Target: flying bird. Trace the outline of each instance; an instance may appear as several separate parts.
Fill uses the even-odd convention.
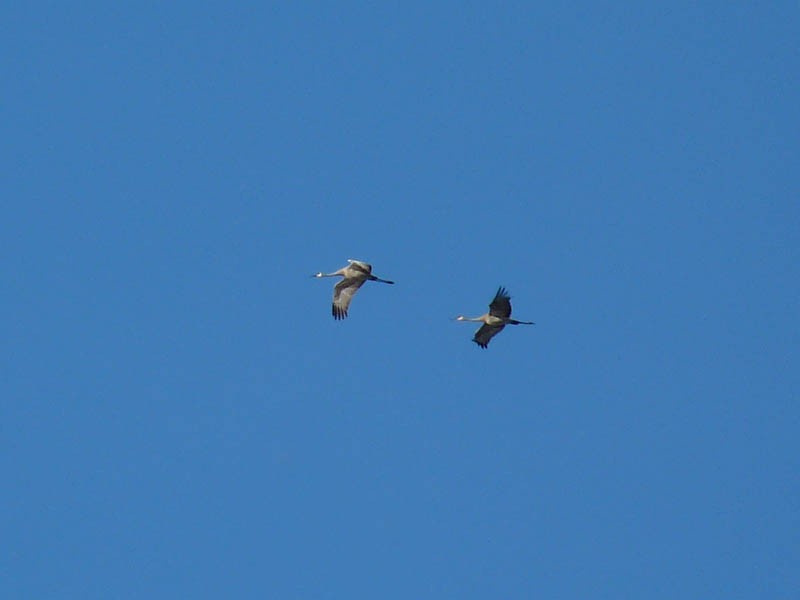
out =
[[[489,306],[489,312],[478,317],[471,318],[460,315],[455,320],[467,322],[482,322],[483,324],[476,332],[472,341],[482,348],[486,349],[491,339],[501,331],[506,325],[531,324],[534,322],[520,321],[509,318],[512,310],[510,300],[511,298],[506,289],[501,286]]]
[[[346,318],[348,314],[348,309],[353,297],[360,287],[367,281],[376,281],[388,284],[394,284],[394,282],[382,279],[372,275],[372,266],[362,261],[348,259],[348,265],[332,273],[325,273],[319,272],[313,276],[317,278],[328,277],[343,277],[343,279],[335,285],[333,297],[332,312],[334,319],[339,320]]]

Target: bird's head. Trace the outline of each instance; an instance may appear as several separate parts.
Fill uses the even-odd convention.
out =
[[[457,321],[465,321],[466,319],[466,317],[462,315],[458,315],[455,319]]]
[[[319,278],[323,277],[323,273],[321,272],[315,273],[317,274],[312,275],[312,277]]]

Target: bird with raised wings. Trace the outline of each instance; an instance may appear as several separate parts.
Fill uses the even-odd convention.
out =
[[[533,322],[521,321],[509,318],[512,310],[510,300],[511,298],[506,289],[501,286],[489,306],[489,312],[478,317],[471,318],[460,315],[455,320],[466,322],[482,322],[483,324],[476,332],[472,341],[482,348],[486,349],[491,339],[501,331],[506,325],[531,324],[535,324]]]
[[[325,273],[319,272],[313,276],[317,278],[328,277],[343,277],[343,279],[335,285],[332,306],[332,314],[335,320],[345,319],[348,315],[348,309],[353,297],[360,287],[367,281],[376,281],[388,284],[394,284],[393,281],[385,280],[372,275],[372,266],[362,261],[348,259],[348,265],[332,273]]]

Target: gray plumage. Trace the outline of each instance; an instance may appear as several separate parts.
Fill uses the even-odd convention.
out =
[[[376,281],[388,284],[394,284],[393,281],[385,280],[372,275],[372,266],[362,261],[348,259],[348,265],[332,273],[316,273],[315,278],[341,276],[343,279],[335,285],[332,306],[332,315],[337,321],[348,317],[348,310],[353,297],[360,287],[367,281]]]
[[[489,306],[489,312],[478,317],[470,318],[459,315],[456,320],[464,322],[481,322],[484,324],[476,331],[472,341],[482,348],[487,348],[489,343],[492,338],[503,330],[506,325],[514,325],[523,324],[530,325],[534,324],[533,322],[521,321],[509,318],[512,310],[510,300],[511,298],[506,289],[501,286]]]

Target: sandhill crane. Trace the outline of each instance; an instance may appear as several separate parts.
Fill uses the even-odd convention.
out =
[[[320,272],[313,276],[317,278],[342,276],[343,280],[336,284],[333,295],[332,312],[334,319],[338,320],[346,318],[348,314],[348,309],[353,296],[363,284],[367,280],[380,282],[388,284],[394,284],[394,282],[378,278],[371,273],[372,269],[371,265],[358,260],[348,259],[348,265],[332,273],[327,274]]]
[[[510,318],[511,310],[510,296],[505,288],[501,286],[489,306],[489,312],[478,317],[470,318],[461,315],[455,318],[459,321],[470,322],[482,322],[483,324],[476,332],[472,341],[482,348],[487,348],[488,344],[492,337],[502,331],[505,325],[534,324],[533,322],[519,321]]]

